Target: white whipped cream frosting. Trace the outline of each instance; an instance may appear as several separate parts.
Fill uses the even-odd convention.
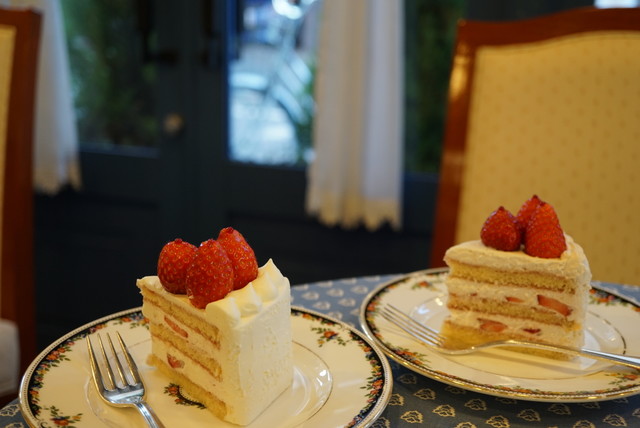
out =
[[[208,320],[226,318],[228,323],[232,326],[238,325],[243,319],[260,312],[263,305],[277,298],[284,290],[289,288],[289,282],[287,278],[283,276],[272,260],[270,258],[267,263],[259,269],[258,277],[243,288],[230,292],[225,298],[209,303],[205,309],[206,316]]]
[[[288,278],[284,277],[273,261],[269,259],[267,263],[259,268],[258,277],[241,289],[232,291],[222,299],[209,303],[203,311],[191,305],[186,295],[179,295],[170,293],[163,288],[158,276],[148,276],[138,280],[143,282],[148,288],[161,295],[171,295],[175,302],[184,309],[197,316],[204,316],[209,321],[214,320],[219,323],[223,319],[231,327],[237,326],[244,322],[248,322],[251,317],[261,311],[264,305],[276,299],[283,293],[288,293],[290,285]]]

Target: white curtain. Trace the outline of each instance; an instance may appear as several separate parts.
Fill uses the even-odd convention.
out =
[[[60,7],[59,0],[0,0],[6,6],[25,8],[31,7],[42,13],[43,17],[40,46],[36,96],[36,121],[34,137],[34,185],[36,190],[49,194],[54,194],[67,184],[79,189],[81,183],[75,113],[73,107],[68,58],[65,40],[63,16]]]
[[[315,157],[308,170],[307,200],[306,204],[307,212],[317,216],[325,224],[352,228],[363,224],[372,231],[387,222],[396,229],[401,228],[403,141],[403,1],[375,0],[325,0],[322,9],[315,91],[317,107],[314,123],[314,141]]]

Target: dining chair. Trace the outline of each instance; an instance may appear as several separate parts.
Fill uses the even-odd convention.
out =
[[[35,91],[41,23],[41,15],[33,10],[0,8],[0,234],[0,317],[3,321],[1,331],[9,333],[1,339],[5,341],[17,336],[18,343],[8,346],[3,342],[2,357],[19,363],[8,367],[7,360],[0,361],[2,371],[10,376],[13,369],[16,379],[35,356],[36,348],[33,255],[33,210],[32,165]],[[0,391],[0,395],[14,392],[9,384],[6,391]],[[17,384],[13,386],[17,392]]]
[[[430,265],[443,266],[443,254],[452,244],[479,238],[481,226],[488,215],[502,205],[515,215],[523,202],[534,194],[555,207],[564,230],[583,246],[589,261],[594,279],[629,284],[640,284],[640,66],[640,8],[612,9],[583,8],[525,20],[506,22],[459,21],[449,86],[447,115]]]

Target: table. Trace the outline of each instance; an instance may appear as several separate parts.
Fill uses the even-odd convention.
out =
[[[391,362],[394,381],[394,388],[388,407],[372,427],[412,427],[419,426],[459,428],[491,427],[495,428],[538,427],[572,427],[579,428],[640,426],[640,395],[605,401],[582,403],[560,403],[536,402],[508,399],[481,394],[450,386],[414,373],[395,362]],[[360,304],[370,291],[382,284],[398,277],[397,275],[385,275],[343,279],[292,286],[292,304],[310,309],[329,315],[360,329],[358,318]],[[26,428],[27,424],[21,416],[17,399],[0,410],[0,428]],[[618,293],[640,302],[640,287],[596,282],[598,287]]]

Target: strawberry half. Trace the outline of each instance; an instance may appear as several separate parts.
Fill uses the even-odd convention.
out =
[[[543,202],[537,207],[528,224],[524,238],[524,251],[528,254],[532,256],[544,258],[559,258],[567,248],[564,233],[560,225],[556,212],[550,204]]]
[[[538,304],[542,306],[553,310],[557,312],[566,317],[571,314],[572,310],[569,306],[563,303],[558,300],[542,295],[537,295]]]
[[[158,276],[163,287],[169,292],[177,294],[186,294],[186,276],[188,268],[191,264],[197,252],[197,248],[193,245],[180,239],[177,239],[166,244],[161,251],[158,259],[157,270]]]
[[[507,210],[501,206],[486,219],[481,231],[481,240],[487,246],[504,251],[514,251],[520,249],[522,237],[520,230],[517,226],[515,217]]]
[[[183,368],[185,364],[184,361],[177,358],[172,355],[167,353],[167,362],[171,368]]]
[[[231,261],[234,272],[234,289],[240,289],[256,278],[258,274],[258,264],[253,250],[240,233],[231,227],[228,227],[221,230],[217,240],[224,249]]]
[[[532,197],[523,203],[516,216],[516,221],[520,230],[522,235],[524,236],[526,229],[527,225],[536,209],[542,202],[537,195],[534,194]]]
[[[202,309],[209,303],[223,298],[233,289],[234,275],[231,262],[225,251],[219,243],[213,239],[209,239],[201,244],[194,259],[187,272],[186,283],[186,289],[187,295],[191,303],[196,307]]]
[[[501,332],[507,328],[507,325],[497,321],[487,319],[477,318],[480,323],[480,329],[485,331],[492,332]]]

